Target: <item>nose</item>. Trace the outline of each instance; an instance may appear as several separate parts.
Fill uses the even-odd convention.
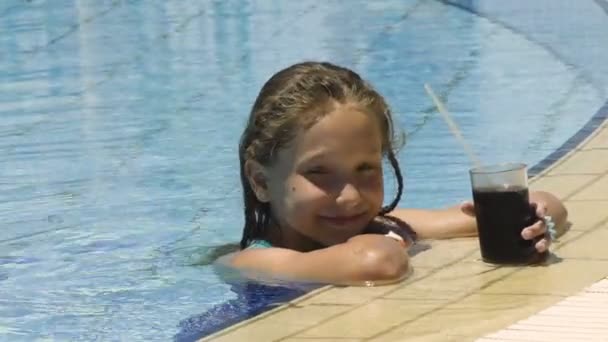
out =
[[[361,198],[361,194],[357,188],[352,184],[346,183],[342,188],[337,197],[336,202],[340,207],[345,208],[352,208],[356,207],[360,204]]]

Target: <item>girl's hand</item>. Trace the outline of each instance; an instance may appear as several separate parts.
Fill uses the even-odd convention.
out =
[[[531,202],[531,207],[535,209],[538,221],[522,230],[521,235],[524,240],[538,240],[535,245],[536,249],[540,254],[548,250],[552,240],[551,235],[548,230],[547,223],[545,217],[547,214],[547,205],[543,202]],[[461,211],[467,215],[473,217],[475,217],[474,205],[472,201],[466,201],[460,204]]]

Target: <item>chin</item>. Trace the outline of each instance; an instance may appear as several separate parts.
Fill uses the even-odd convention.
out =
[[[333,245],[344,243],[348,241],[351,238],[358,235],[362,234],[365,229],[366,226],[362,226],[362,227],[350,230],[342,230],[338,232],[335,232],[335,235],[331,238],[322,241],[326,241],[330,243],[327,244],[323,243],[328,246]]]
[[[342,238],[328,239],[323,241],[320,243],[326,247],[329,247],[335,245],[341,244],[346,242],[353,236],[350,236],[346,238]]]

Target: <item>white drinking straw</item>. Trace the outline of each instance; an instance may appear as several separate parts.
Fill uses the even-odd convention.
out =
[[[480,167],[481,164],[473,151],[471,147],[464,138],[458,126],[451,117],[445,106],[439,98],[435,94],[430,85],[425,83],[424,87],[427,93],[433,101],[438,111],[446,122],[448,124],[449,128],[458,141],[460,142],[472,164],[475,167]]]

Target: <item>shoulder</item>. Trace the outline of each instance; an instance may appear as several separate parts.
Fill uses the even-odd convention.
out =
[[[267,242],[251,243],[247,248],[236,252],[225,255],[217,260],[220,264],[234,268],[241,269],[256,269],[260,267],[272,269],[276,264],[286,262],[295,255],[301,253],[296,251],[288,249],[273,247]]]

